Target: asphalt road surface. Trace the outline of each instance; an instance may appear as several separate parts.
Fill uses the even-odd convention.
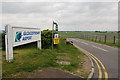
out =
[[[95,72],[93,78],[108,78],[106,79],[111,78],[118,78],[118,48],[111,47],[106,45],[101,44],[90,41],[80,39],[74,38],[70,38],[66,39],[69,41],[73,41],[73,43],[79,48],[88,54],[89,54],[89,55],[95,64]]]
[[[22,76],[22,78],[33,78],[34,79],[34,78],[38,78],[38,79],[41,80],[41,79],[39,79],[39,78],[43,78],[43,80],[46,80],[46,79],[44,79],[44,78],[50,78],[50,79],[47,79],[47,80],[53,80],[52,78],[54,78],[54,80],[61,80],[61,79],[58,78],[63,78],[62,80],[83,80],[83,78],[80,78],[81,77],[76,76],[67,72],[65,72],[61,70],[55,69],[54,68],[47,68],[47,69],[43,69],[44,70],[36,71],[36,72],[34,72],[32,74],[30,73],[30,74],[28,73],[28,74]]]

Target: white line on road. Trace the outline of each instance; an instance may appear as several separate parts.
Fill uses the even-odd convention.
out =
[[[85,42],[80,42],[87,45],[89,45],[89,44]]]
[[[102,48],[98,47],[94,45],[90,45],[93,47],[101,50],[104,51],[108,52],[109,51]]]
[[[100,47],[94,46],[96,45],[90,45],[93,47],[103,51],[108,52],[108,50],[106,50]],[[72,39],[73,40],[80,42],[84,44],[89,45],[88,43],[79,41],[80,40]]]

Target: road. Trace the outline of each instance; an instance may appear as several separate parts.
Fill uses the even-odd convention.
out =
[[[76,75],[70,74],[71,73],[65,72],[61,70],[55,69],[54,68],[46,68],[47,69],[39,70],[39,71],[36,71],[32,73],[29,73],[22,76],[22,78],[33,78],[33,79],[36,78],[37,80],[39,79],[40,80],[43,78],[43,80],[58,80],[59,79],[60,80],[59,78],[63,78],[64,80],[67,80],[68,78],[75,78],[74,80],[83,80],[83,78],[80,78],[81,77],[75,76]],[[46,79],[46,78],[49,78],[49,79]],[[40,77],[41,79],[39,79]],[[38,78],[38,79],[37,78]]]
[[[73,41],[73,42],[78,48],[84,52],[86,52],[88,55],[89,53],[89,55],[95,64],[95,72],[93,78],[108,78],[106,79],[111,78],[118,78],[118,48],[111,47],[106,45],[101,44],[90,41],[80,39],[74,38],[70,38],[66,39],[69,41]]]

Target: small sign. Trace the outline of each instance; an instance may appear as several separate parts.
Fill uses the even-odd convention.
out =
[[[54,38],[54,44],[59,44],[59,38]]]
[[[58,34],[54,34],[54,38],[59,38]]]

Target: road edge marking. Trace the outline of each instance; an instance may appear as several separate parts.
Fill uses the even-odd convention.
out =
[[[94,59],[97,59],[101,65],[104,71],[105,76],[105,80],[108,80],[108,74],[105,67],[101,61],[95,56],[92,54],[90,54],[96,58]]]
[[[87,53],[84,54],[88,53],[89,54],[97,60],[101,65],[104,71],[105,79],[106,80],[108,80],[108,74],[105,68],[105,67],[101,61],[95,56],[91,53],[84,49],[74,44],[74,46],[83,51]]]
[[[98,67],[99,74],[98,79],[101,80],[102,78],[102,71],[100,66],[98,62],[97,63],[97,59],[96,61],[95,58],[91,56],[92,59],[94,60]]]
[[[92,68],[87,80],[89,80],[93,77],[95,69],[94,70],[95,67],[93,61],[89,55],[83,52],[90,60],[92,67]],[[73,45],[81,51],[77,45],[73,44]]]

